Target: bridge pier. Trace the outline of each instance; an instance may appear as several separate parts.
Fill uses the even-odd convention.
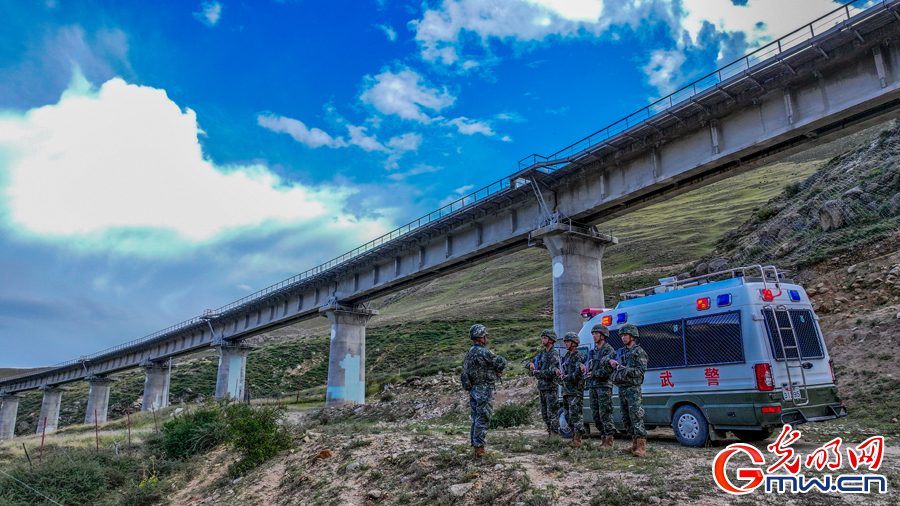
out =
[[[0,440],[12,439],[15,435],[15,427],[16,423],[18,406],[21,398],[18,394],[12,393],[4,393],[0,395],[0,402],[2,402],[2,406],[0,406]]]
[[[38,422],[36,433],[41,434],[46,428],[46,432],[54,432],[58,427],[58,423],[61,399],[64,389],[54,385],[44,385],[38,388],[43,392],[43,398],[40,415]]]
[[[154,362],[147,360],[140,365],[144,368],[146,374],[141,411],[149,411],[161,409],[168,406],[168,402],[170,381],[171,359],[161,363]]]
[[[92,375],[86,378],[89,383],[90,387],[84,424],[104,423],[107,421],[109,397],[111,384],[119,380],[109,377]]]
[[[553,280],[553,308],[554,330],[560,337],[567,332],[579,332],[583,324],[581,312],[584,308],[591,307],[604,306],[604,295],[602,277],[601,260],[607,246],[618,243],[618,239],[608,235],[597,233],[593,227],[570,226],[566,224],[556,223],[536,230],[530,235],[534,239],[540,239],[550,252],[552,258]]]
[[[254,347],[237,343],[230,343],[221,341],[214,345],[220,355],[216,385],[215,398],[220,399],[230,398],[243,401],[245,389],[245,380],[247,357]]]
[[[372,316],[377,315],[379,311],[358,307],[352,308],[335,303],[320,308],[320,314],[326,316],[332,324],[328,377],[326,395],[326,407],[339,406],[351,404],[365,404],[365,331],[367,323]]]

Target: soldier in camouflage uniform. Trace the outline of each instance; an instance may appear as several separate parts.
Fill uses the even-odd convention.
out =
[[[609,330],[605,325],[597,324],[592,327],[591,332],[596,347],[589,351],[586,373],[586,385],[590,393],[590,406],[595,425],[602,438],[601,448],[613,448],[613,439],[615,432],[613,420],[612,391],[612,383],[610,379],[613,369],[610,364],[610,360],[614,359],[616,352],[606,340],[609,336]]]
[[[558,398],[556,370],[560,362],[559,352],[554,346],[557,336],[552,329],[544,329],[541,334],[543,349],[527,366],[538,381],[538,386],[541,408],[541,414],[549,435],[558,434],[559,425],[558,414],[559,405]]]
[[[585,359],[584,354],[577,349],[580,339],[577,333],[569,332],[563,337],[567,352],[561,363],[562,369],[557,369],[557,373],[561,378],[563,398],[563,407],[566,413],[566,418],[573,431],[573,447],[577,448],[581,446],[582,436],[585,432],[583,421],[584,371],[583,367]]]
[[[620,408],[626,429],[633,439],[632,447],[622,451],[641,457],[646,456],[646,431],[644,427],[644,411],[642,403],[642,392],[641,388],[648,365],[648,355],[636,341],[639,336],[637,326],[630,324],[626,324],[619,329],[619,334],[625,347],[617,351],[617,357],[609,361],[610,366],[615,369],[612,376],[612,381],[619,389]]]
[[[469,399],[472,419],[470,433],[471,444],[474,448],[475,458],[481,458],[484,453],[485,437],[493,411],[493,397],[495,382],[500,376],[506,365],[507,361],[502,357],[495,355],[486,348],[487,329],[484,325],[476,324],[471,327],[469,333],[473,345],[466,354],[464,361],[463,385],[470,384]]]

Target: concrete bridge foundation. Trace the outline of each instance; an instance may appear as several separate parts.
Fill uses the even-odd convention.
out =
[[[0,440],[12,439],[15,435],[15,426],[17,418],[17,413],[19,402],[22,398],[16,394],[4,394],[0,396],[0,402],[2,402],[2,406],[0,406]]]
[[[247,356],[254,348],[251,346],[221,342],[215,346],[220,355],[215,394],[216,399],[232,398],[240,401],[244,399]]]
[[[618,243],[618,239],[608,235],[597,233],[593,227],[587,228],[557,223],[535,230],[531,235],[532,239],[541,239],[552,256],[553,282],[553,306],[554,330],[560,338],[567,332],[580,332],[583,323],[580,313],[586,307],[604,307],[604,294],[602,278],[601,260],[607,246]]]
[[[85,424],[104,423],[107,421],[110,392],[110,385],[118,380],[114,378],[101,376],[88,376],[87,380],[90,386],[85,419]]]
[[[354,404],[363,404],[365,400],[365,331],[367,323],[372,316],[377,315],[378,311],[359,307],[353,308],[335,304],[320,308],[320,313],[328,318],[332,326],[328,378],[326,396],[326,407]]]
[[[41,434],[45,430],[48,432],[54,432],[58,427],[58,421],[62,394],[64,389],[54,385],[45,385],[39,388],[43,393],[43,398],[41,410],[36,432],[37,434]]]
[[[142,411],[149,411],[161,409],[167,407],[169,398],[170,375],[171,367],[170,360],[160,363],[149,361],[144,362],[140,365],[144,368],[146,375],[142,403]]]

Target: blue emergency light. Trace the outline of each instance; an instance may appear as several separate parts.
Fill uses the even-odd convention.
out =
[[[791,301],[796,302],[800,302],[801,298],[799,291],[795,290],[789,290],[789,297]]]
[[[732,294],[721,294],[717,296],[717,306],[719,307],[730,306],[732,303]]]
[[[627,322],[627,313],[618,313],[617,316],[616,323],[619,324],[623,324]]]

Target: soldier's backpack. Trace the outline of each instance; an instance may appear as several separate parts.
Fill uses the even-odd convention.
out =
[[[474,347],[474,345],[467,353],[463,363],[464,368],[462,373],[460,377],[460,382],[462,387],[466,392],[471,391],[473,387],[472,380],[465,368],[469,355]]]
[[[467,371],[463,371],[461,375],[460,380],[462,387],[467,392],[472,390],[473,386],[471,382],[471,379]]]

